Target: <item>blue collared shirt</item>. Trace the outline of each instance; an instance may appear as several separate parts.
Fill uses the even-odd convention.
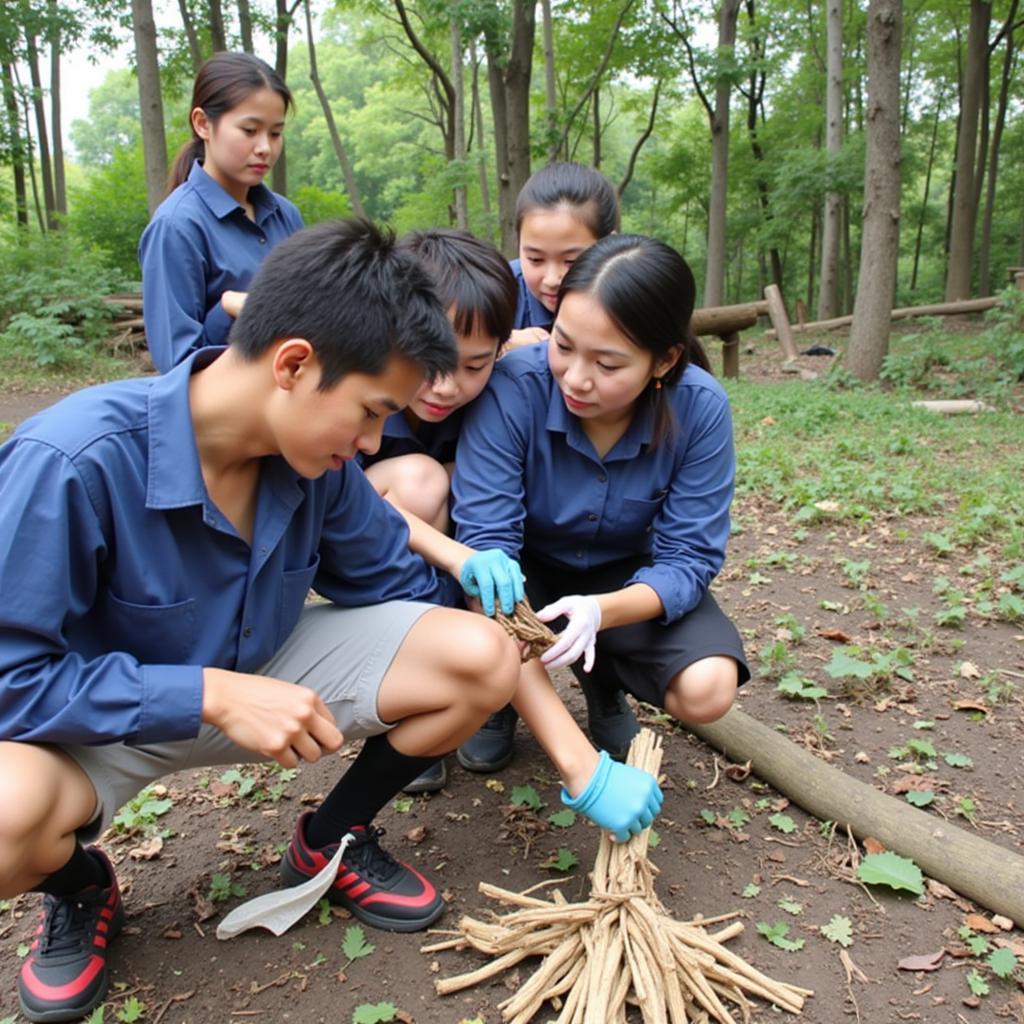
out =
[[[200,726],[203,666],[253,673],[279,649],[296,624],[310,587],[341,606],[365,606],[392,599],[444,601],[449,587],[408,546],[408,531],[402,518],[379,497],[353,462],[311,481],[300,476],[279,456],[263,459],[251,546],[243,540],[212,501],[205,486],[190,419],[189,375],[218,353],[205,351],[165,376],[111,383],[82,391],[24,423],[0,453],[0,739],[83,744],[167,741],[195,736]]]
[[[240,205],[205,172],[197,160],[185,181],[160,204],[139,243],[139,258],[142,269],[143,305],[147,342],[155,367],[165,373],[199,348],[225,345],[233,320],[219,302],[225,290],[246,291],[256,270],[271,249],[303,226],[301,215],[292,203],[261,184],[249,190],[255,221],[249,219]]]
[[[531,327],[538,327],[550,329],[555,317],[529,289],[526,284],[523,276],[520,259],[515,259],[509,262],[517,284],[518,293],[517,304],[513,329],[521,329]]]
[[[487,387],[469,411],[461,434],[453,483],[453,515],[459,540],[476,549],[499,547],[514,559],[524,549],[549,563],[582,570],[630,556],[651,554],[652,565],[638,571],[627,583],[646,583],[659,594],[667,623],[677,619],[696,606],[724,562],[735,468],[730,409],[724,391],[711,375],[692,365],[666,394],[679,424],[676,435],[651,448],[653,413],[645,407],[606,456],[599,457],[577,418],[569,412],[548,367],[546,344],[517,349],[499,361]]]
[[[422,421],[413,428],[403,411],[391,414],[385,421],[380,448],[374,455],[360,457],[361,465],[368,466],[383,460],[411,454],[425,454],[443,464],[452,463],[455,458],[458,439],[466,408],[461,406],[443,420],[437,423]]]

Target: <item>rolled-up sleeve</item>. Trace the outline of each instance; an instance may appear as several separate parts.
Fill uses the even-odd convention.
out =
[[[26,741],[97,744],[122,740],[136,743],[194,737],[201,723],[202,669],[196,665],[144,665],[129,654],[113,650],[94,654],[70,648],[68,630],[81,627],[101,598],[101,566],[109,547],[86,483],[66,456],[40,441],[9,442],[0,453],[0,579],[0,738]]]

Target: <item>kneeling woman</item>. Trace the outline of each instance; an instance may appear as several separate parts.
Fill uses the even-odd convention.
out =
[[[544,670],[571,664],[577,676],[612,699],[620,687],[685,722],[710,722],[725,714],[749,674],[739,633],[708,591],[724,562],[735,468],[730,410],[725,392],[708,371],[706,357],[690,330],[695,290],[693,275],[683,258],[670,247],[644,236],[615,235],[602,239],[579,256],[561,284],[556,319],[548,343],[517,350],[501,360],[462,427],[453,485],[457,539],[475,549],[498,548],[523,565],[527,592],[541,619],[565,625],[556,646],[525,666],[515,704],[566,778],[591,769],[596,756],[558,698]],[[508,715],[500,713],[469,741],[463,765],[501,760],[491,748],[509,743]]]

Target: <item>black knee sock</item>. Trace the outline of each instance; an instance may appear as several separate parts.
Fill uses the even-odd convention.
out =
[[[61,897],[70,896],[90,886],[104,887],[108,881],[107,873],[102,863],[88,852],[82,845],[76,843],[74,852],[66,864],[46,878],[32,890]]]
[[[385,804],[406,785],[437,761],[439,757],[419,757],[402,754],[392,746],[387,734],[383,733],[366,739],[362,750],[346,773],[327,796],[306,825],[306,839],[312,847],[317,848],[336,842],[355,825],[368,825]]]

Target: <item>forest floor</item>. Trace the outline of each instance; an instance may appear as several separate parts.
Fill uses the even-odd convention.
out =
[[[732,389],[740,467],[729,557],[713,591],[743,632],[754,679],[740,692],[738,707],[840,770],[1020,857],[1024,839],[1024,566],[1020,493],[1024,490],[1024,397],[1018,384],[1002,389],[999,412],[957,421],[910,411],[906,392],[832,392],[782,376],[774,345],[759,341],[742,359],[743,380]],[[354,755],[349,749],[294,774],[263,767],[180,773],[128,807],[102,843],[118,866],[128,914],[126,932],[112,949],[110,999],[95,1020],[177,1024],[384,1021],[499,1024],[501,1002],[528,978],[532,964],[450,997],[435,995],[434,981],[483,964],[473,952],[422,953],[425,936],[356,931],[344,913],[316,910],[280,939],[259,931],[222,943],[214,935],[218,919],[242,900],[278,886],[277,865],[298,813],[320,800]],[[740,911],[746,929],[728,947],[771,976],[815,991],[802,1016],[815,1024],[1024,1022],[1024,922],[992,922],[1000,907],[979,907],[932,878],[919,896],[857,881],[856,870],[865,848],[828,822],[818,821],[648,707],[639,716],[664,736],[664,803],[651,852],[659,898],[678,919]],[[396,799],[379,818],[389,850],[430,874],[450,904],[438,927],[452,929],[462,914],[487,915],[480,880],[518,891],[555,876],[567,900],[585,898],[599,834],[581,819],[564,828],[547,820],[560,807],[557,779],[538,747],[520,726],[516,758],[497,778],[468,774],[451,761],[449,784],[440,794]],[[39,896],[0,902],[0,1024],[18,1021],[14,977],[34,930]],[[0,423],[13,424],[55,395],[0,394]],[[555,682],[580,721],[585,719],[579,687],[562,671]],[[760,1002],[752,1010],[753,1021],[779,1020],[784,1014]],[[907,957],[930,957],[920,970],[900,969]],[[800,365],[819,369],[825,360],[805,357]],[[547,1007],[534,1020],[554,1020]]]

